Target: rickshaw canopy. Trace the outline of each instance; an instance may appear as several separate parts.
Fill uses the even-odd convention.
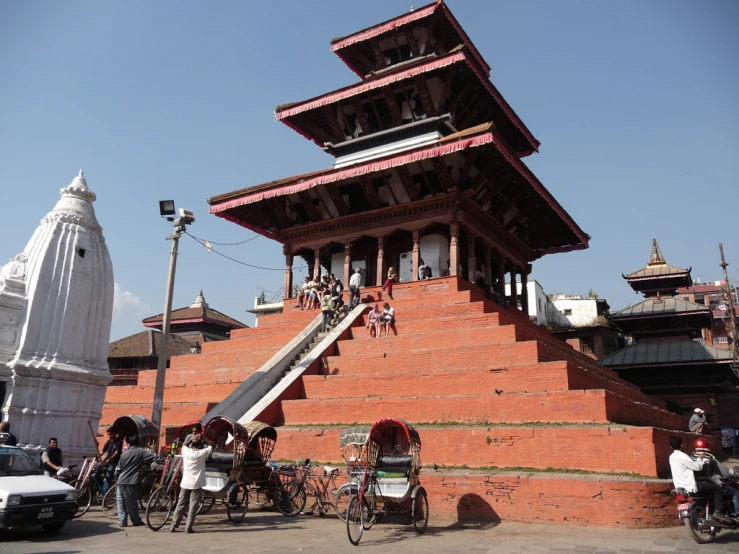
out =
[[[377,421],[371,428],[367,447],[369,463],[376,467],[381,457],[390,455],[397,456],[409,456],[413,472],[418,473],[421,468],[421,461],[420,457],[421,443],[420,436],[413,426],[404,420],[397,418],[384,418]]]
[[[275,428],[265,423],[257,421],[252,421],[245,426],[249,441],[258,438],[266,438],[276,442],[277,438],[277,432]]]
[[[124,437],[128,437],[134,435],[138,436],[140,441],[144,441],[147,439],[156,439],[159,435],[159,429],[149,420],[145,416],[133,414],[121,416],[115,420],[111,428]]]
[[[366,444],[369,439],[370,432],[373,427],[364,425],[365,426],[355,426],[342,430],[339,439],[340,447],[353,446],[362,446]]]
[[[204,429],[205,434],[214,444],[215,451],[228,451],[232,450],[232,442],[248,443],[249,439],[249,435],[246,429],[238,423],[225,417],[218,416],[208,421]]]

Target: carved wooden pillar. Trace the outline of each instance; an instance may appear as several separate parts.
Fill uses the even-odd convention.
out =
[[[314,249],[314,254],[315,258],[314,262],[313,279],[318,282],[320,282],[321,273],[320,256],[320,248]]]
[[[290,246],[286,245],[282,248],[286,258],[286,266],[284,282],[284,299],[288,299],[292,298],[293,276],[292,268],[294,259],[289,247]]]
[[[450,267],[449,271],[451,276],[458,276],[459,258],[459,243],[458,245],[459,228],[458,224],[454,223],[450,225],[450,260],[449,258]]]
[[[518,292],[518,288],[517,277],[518,269],[513,265],[511,265],[510,274],[511,279],[510,288],[510,298],[511,303],[514,308],[518,308],[518,299],[519,297]]]
[[[524,314],[529,315],[528,292],[527,286],[528,282],[527,271],[525,267],[521,271],[521,285],[522,289],[521,298],[521,308]]]
[[[505,259],[501,254],[499,254],[497,264],[497,291],[500,296],[501,300],[504,300],[506,296],[505,289],[505,268],[506,264]]]
[[[476,239],[473,234],[468,232],[467,234],[468,240],[468,268],[467,272],[469,281],[475,283],[476,279],[477,265],[475,249]]]
[[[483,273],[487,288],[491,287],[492,283],[491,255],[490,248],[486,245],[484,245]]]
[[[348,284],[351,274],[351,248],[350,243],[347,242],[345,245],[345,252],[344,269],[343,282],[344,288],[348,288]]]
[[[414,230],[413,233],[413,240],[412,263],[412,281],[416,281],[419,280],[420,254],[420,234],[418,230]]]
[[[383,237],[378,237],[378,254],[377,258],[376,281],[376,286],[382,286],[384,283],[384,268],[383,264],[384,248],[384,244]]]

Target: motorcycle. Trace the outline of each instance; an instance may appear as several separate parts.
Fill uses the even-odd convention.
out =
[[[728,520],[718,520],[714,518],[713,497],[701,496],[694,493],[689,493],[683,489],[675,489],[671,493],[677,506],[678,518],[685,523],[688,533],[693,540],[700,544],[706,544],[712,542],[721,530],[739,530],[739,514],[729,514]],[[738,473],[734,469],[731,480],[723,480],[722,486],[739,489],[737,482]]]

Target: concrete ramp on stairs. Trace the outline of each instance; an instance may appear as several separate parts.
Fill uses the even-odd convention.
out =
[[[223,416],[243,424],[253,420],[264,411],[290,387],[296,383],[308,367],[321,357],[326,351],[352,324],[367,309],[367,305],[363,304],[356,307],[328,332],[324,333],[320,332],[322,316],[320,313],[310,324],[222,401],[210,410],[202,419],[205,423],[214,417]]]

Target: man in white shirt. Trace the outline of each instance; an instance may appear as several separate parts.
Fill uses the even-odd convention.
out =
[[[714,513],[713,517],[717,519],[727,519],[724,513],[724,502],[721,487],[712,482],[701,481],[696,482],[694,471],[701,471],[705,463],[703,452],[697,453],[698,459],[694,460],[688,455],[681,451],[682,445],[682,440],[678,437],[671,437],[669,442],[674,451],[669,457],[669,461],[674,484],[676,489],[684,489],[689,493],[696,493],[702,496],[713,496]]]
[[[349,281],[349,290],[350,294],[349,301],[349,305],[348,307],[350,311],[359,304],[360,298],[361,272],[361,268],[356,268],[354,273],[351,277]]]
[[[209,444],[209,439],[200,433],[196,433],[182,446],[183,471],[180,494],[169,532],[174,532],[182,521],[185,510],[189,503],[189,510],[186,523],[186,533],[194,533],[193,524],[202,500],[202,489],[206,483],[205,468],[206,459],[214,449]]]

